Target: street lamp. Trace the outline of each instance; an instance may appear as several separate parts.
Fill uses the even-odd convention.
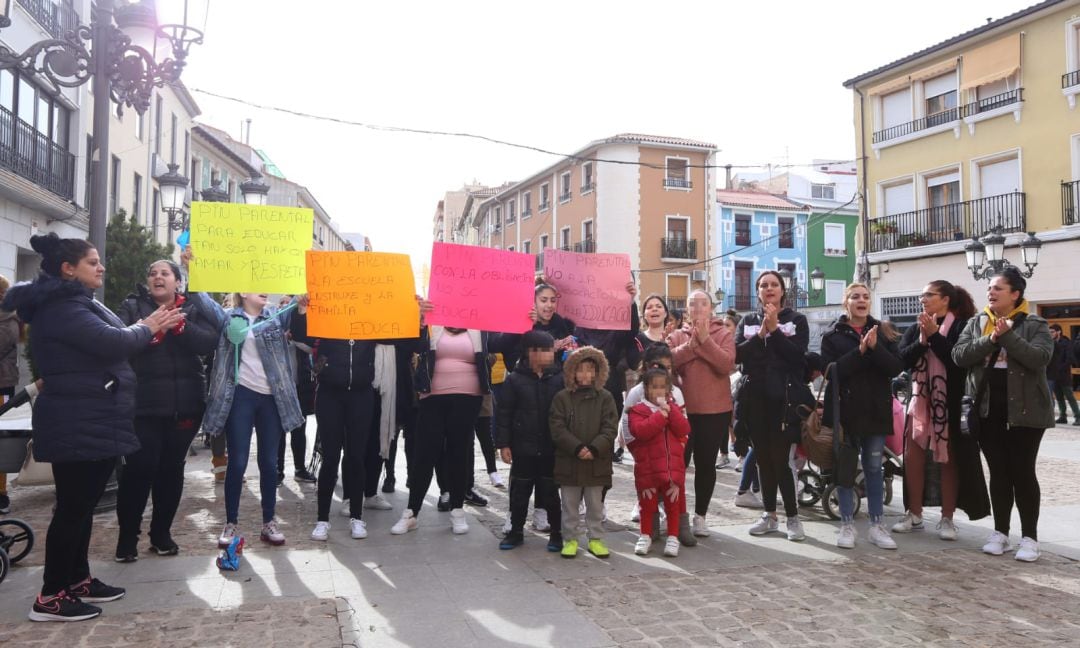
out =
[[[106,230],[108,203],[109,134],[112,103],[133,108],[142,115],[149,108],[154,89],[179,80],[192,44],[202,44],[203,32],[185,25],[157,25],[153,1],[124,4],[114,11],[116,0],[97,0],[91,25],[79,25],[59,38],[38,41],[19,54],[0,45],[0,69],[15,67],[49,86],[54,95],[63,87],[74,88],[94,79],[93,108],[94,121],[89,155],[92,181],[89,226],[89,239],[105,262],[106,256]],[[0,28],[10,26],[10,0],[1,0]],[[156,57],[158,39],[168,42],[172,57],[159,62]],[[183,14],[187,16],[187,0]]]
[[[221,181],[218,177],[213,177],[211,183],[211,187],[203,189],[200,193],[203,201],[208,202],[229,202],[230,197],[227,191],[221,188]]]
[[[964,248],[967,265],[975,279],[988,279],[1001,271],[1004,267],[1013,265],[1004,257],[1005,239],[1003,227],[999,224],[991,229],[989,233],[980,240],[975,237]],[[1034,269],[1037,265],[1039,253],[1043,242],[1035,236],[1033,232],[1028,232],[1026,237],[1020,244],[1023,264],[1027,267],[1026,271],[1021,271],[1022,276],[1029,278],[1033,275]]]
[[[184,213],[184,205],[189,179],[178,172],[178,165],[174,163],[169,163],[167,172],[156,177],[160,188],[161,209],[168,214],[169,228],[176,231],[183,231],[188,229],[188,218]]]
[[[792,272],[786,268],[778,270],[784,284],[785,292],[785,304],[790,307],[797,308],[800,301],[807,302],[812,295],[798,285],[797,278],[793,276]],[[824,272],[817,267],[810,273],[813,291],[812,297],[816,298],[820,293],[819,285],[823,287],[824,277]]]
[[[812,296],[816,299],[820,294],[824,288],[825,274],[818,265],[814,269],[810,274],[811,290]]]
[[[266,205],[268,194],[271,188],[270,185],[264,182],[261,175],[256,175],[241,183],[240,188],[245,204],[252,205]]]

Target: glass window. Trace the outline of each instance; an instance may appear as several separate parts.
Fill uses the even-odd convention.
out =
[[[793,233],[794,222],[792,218],[786,217],[782,217],[778,219],[779,238],[779,248],[794,248],[794,231]]]
[[[15,80],[14,75],[9,69],[0,69],[0,105],[10,111],[14,112],[14,92]]]
[[[751,216],[748,214],[735,214],[735,244],[741,246],[747,246],[751,244]]]
[[[18,103],[18,107],[17,114],[20,119],[28,124],[33,125],[35,121],[35,103],[36,95],[34,86],[24,79],[19,78]]]

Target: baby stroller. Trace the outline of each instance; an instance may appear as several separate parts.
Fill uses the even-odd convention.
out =
[[[29,411],[30,396],[24,388],[0,407],[0,418],[10,412],[19,416],[12,415],[5,419],[0,419],[0,472],[9,473],[19,472],[24,463],[31,434]],[[3,582],[10,570],[11,566],[29,554],[34,544],[34,535],[30,526],[22,520],[10,518],[0,520],[0,582]]]

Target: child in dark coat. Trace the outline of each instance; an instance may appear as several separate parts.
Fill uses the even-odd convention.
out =
[[[564,387],[562,372],[554,363],[554,339],[548,332],[532,330],[521,336],[525,355],[503,384],[496,414],[496,444],[504,462],[511,464],[509,497],[511,528],[500,543],[500,549],[510,550],[524,543],[523,531],[532,493],[535,487],[542,507],[546,510],[551,529],[547,549],[552,552],[561,551],[562,545],[560,499],[554,477],[554,447],[549,427],[548,415],[554,398]]]
[[[642,380],[646,397],[629,411],[629,427],[633,439],[628,446],[635,460],[634,475],[641,513],[641,533],[635,547],[635,554],[646,555],[651,547],[654,517],[662,498],[667,517],[668,533],[664,554],[670,557],[677,557],[679,548],[678,534],[682,500],[685,496],[685,464],[683,456],[690,429],[686,416],[672,394],[671,375],[661,367],[647,370]]]

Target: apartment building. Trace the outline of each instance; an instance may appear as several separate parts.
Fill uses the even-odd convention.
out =
[[[1040,314],[1062,323],[1075,334],[1080,333],[1080,224],[1076,211],[1080,181],[1080,113],[1074,102],[1080,91],[1080,3],[1076,0],[1047,0],[921,50],[843,82],[853,92],[859,184],[865,198],[857,240],[862,275],[872,283],[876,312],[902,324],[912,322],[919,309],[918,297],[927,281],[943,278],[965,286],[981,303],[986,284],[973,278],[965,260],[964,245],[999,225],[1007,235],[1005,258],[1023,268],[1018,244],[1030,230],[1044,243],[1026,295]]]
[[[479,245],[537,254],[537,269],[542,268],[542,251],[553,248],[578,252],[615,252],[628,254],[640,292],[666,295],[672,307],[684,307],[687,295],[694,288],[709,289],[708,275],[704,267],[709,254],[707,227],[715,204],[711,192],[715,187],[714,158],[716,145],[686,139],[635,134],[621,134],[592,142],[571,155],[544,168],[520,182],[511,183],[471,205],[462,229],[473,228]]]

